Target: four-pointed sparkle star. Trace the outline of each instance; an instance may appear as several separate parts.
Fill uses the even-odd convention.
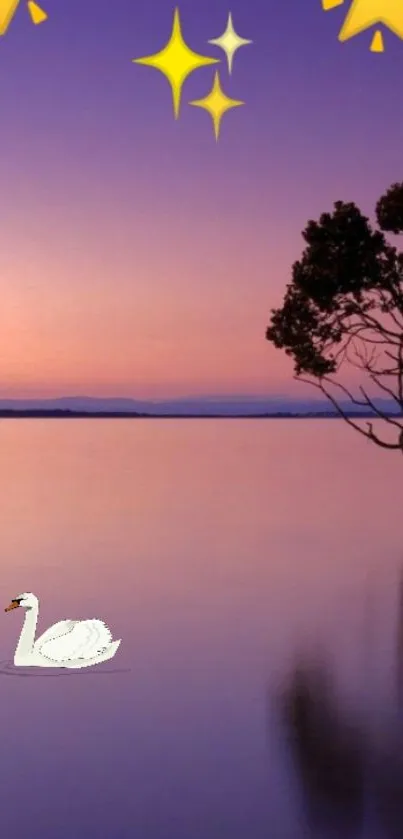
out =
[[[209,40],[208,43],[218,46],[226,53],[228,63],[229,73],[231,74],[232,70],[233,60],[235,53],[241,46],[254,43],[251,40],[245,39],[239,36],[234,29],[233,25],[231,12],[230,11],[228,18],[227,26],[225,32],[218,38]]]
[[[182,36],[179,9],[175,8],[173,26],[170,39],[166,45],[159,53],[139,59],[134,59],[133,62],[153,67],[163,73],[169,81],[172,91],[175,118],[179,117],[182,88],[187,77],[195,70],[203,66],[219,63],[219,60],[204,56],[192,51],[187,45]]]
[[[232,108],[246,104],[244,102],[227,97],[220,85],[219,74],[216,70],[213,87],[209,94],[203,99],[192,101],[188,104],[203,108],[211,115],[213,121],[215,137],[217,141],[219,136],[222,117],[226,111]]]

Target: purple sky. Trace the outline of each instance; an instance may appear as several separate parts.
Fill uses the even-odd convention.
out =
[[[184,0],[179,6],[184,37],[193,50],[223,59],[221,82],[227,94],[247,103],[224,116],[220,140],[215,142],[209,115],[186,104],[209,91],[215,66],[196,71],[185,84],[180,120],[173,120],[171,93],[167,81],[155,70],[133,64],[131,59],[159,51],[170,37],[174,4],[120,0],[42,0],[50,20],[34,29],[23,3],[0,45],[2,134],[0,169],[2,192],[0,265],[1,307],[0,396],[56,396],[68,393],[157,397],[223,393],[294,393],[290,363],[263,340],[270,309],[281,301],[292,263],[301,253],[300,229],[339,199],[354,200],[370,215],[381,192],[402,175],[403,111],[399,93],[403,64],[403,44],[390,33],[383,56],[369,53],[370,32],[341,45],[336,38],[349,3],[325,14],[319,0],[259,1]],[[255,42],[236,53],[232,77],[227,76],[224,53],[206,42],[222,33],[230,10],[237,33]]]

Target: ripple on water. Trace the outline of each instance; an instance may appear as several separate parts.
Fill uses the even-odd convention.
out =
[[[95,666],[81,669],[59,668],[23,667],[15,667],[13,660],[4,660],[0,662],[0,676],[23,677],[39,678],[46,677],[69,677],[87,675],[111,675],[130,672],[130,668],[119,668],[99,669]]]

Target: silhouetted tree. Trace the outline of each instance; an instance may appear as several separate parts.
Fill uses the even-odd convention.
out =
[[[332,404],[338,413],[355,429],[381,447],[403,451],[403,254],[385,238],[384,232],[403,233],[403,183],[393,185],[377,203],[376,214],[379,230],[373,229],[368,220],[354,203],[335,202],[333,213],[323,213],[318,222],[310,221],[303,233],[306,247],[300,260],[293,265],[291,282],[287,287],[282,307],[271,311],[271,321],[266,333],[267,339],[293,358],[296,378],[316,386]],[[394,432],[393,439],[385,440],[376,433],[371,423],[359,424],[348,414],[342,402],[346,399],[356,408],[369,410]],[[361,371],[358,391],[354,392],[340,378],[349,365]],[[376,397],[381,395],[391,400],[396,411],[395,415],[380,408]]]

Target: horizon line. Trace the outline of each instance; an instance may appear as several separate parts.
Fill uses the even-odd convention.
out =
[[[235,402],[245,402],[249,403],[271,401],[269,402],[286,401],[295,404],[303,402],[318,402],[329,403],[325,395],[320,396],[314,395],[295,396],[287,394],[281,395],[277,394],[230,394],[171,396],[156,397],[119,395],[111,396],[105,396],[82,394],[75,393],[56,396],[0,396],[0,403],[9,402],[17,403],[22,402],[33,402],[40,403],[86,400],[84,401],[110,402],[119,401],[160,404],[175,402],[176,403],[190,402],[194,403]],[[393,399],[376,395],[371,398],[384,403],[393,403]],[[350,401],[346,399],[339,400],[344,403]]]

